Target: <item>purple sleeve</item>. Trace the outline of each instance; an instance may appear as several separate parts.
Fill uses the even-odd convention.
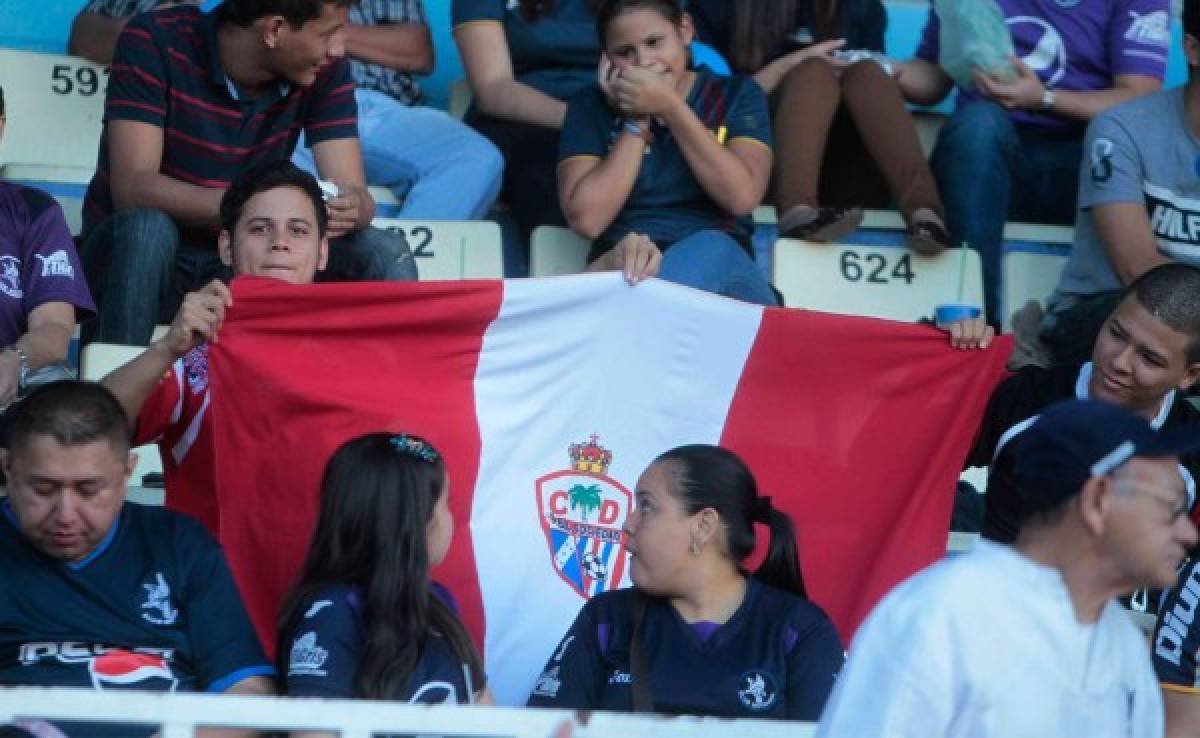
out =
[[[1161,81],[1165,75],[1170,39],[1170,23],[1169,0],[1122,0],[1114,3],[1109,25],[1109,60],[1112,75],[1134,74],[1152,77]]]
[[[940,21],[931,4],[927,21],[922,34],[919,45],[914,57],[934,64],[939,64],[940,48],[939,41]]]
[[[51,197],[38,192],[28,197],[30,221],[25,233],[22,246],[24,275],[23,306],[26,315],[40,305],[48,302],[59,301],[73,305],[77,311],[77,319],[89,318],[96,310],[87,286],[84,272],[60,207]]]

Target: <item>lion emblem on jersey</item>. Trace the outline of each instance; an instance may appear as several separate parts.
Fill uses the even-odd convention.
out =
[[[146,598],[140,607],[143,619],[155,625],[169,626],[175,624],[178,617],[178,610],[172,606],[170,599],[170,589],[161,572],[155,572],[155,579],[151,584],[143,583],[142,587],[146,593]]]
[[[739,678],[740,687],[737,694],[742,704],[750,710],[758,712],[770,709],[776,702],[778,695],[778,690],[773,678],[769,673],[762,671],[748,671]]]
[[[606,474],[614,456],[612,452],[600,445],[598,436],[593,434],[588,441],[568,445],[571,468],[546,474],[536,481],[536,490],[539,514],[555,573],[578,594],[586,599],[608,590],[619,588],[625,575],[627,556],[622,528],[632,505],[632,496],[626,488]]]

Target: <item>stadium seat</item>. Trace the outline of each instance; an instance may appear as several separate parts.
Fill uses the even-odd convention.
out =
[[[879,245],[820,244],[781,238],[776,245],[773,263],[773,283],[784,294],[786,305],[836,313],[869,316],[904,321],[914,321],[931,316],[936,304],[959,302],[981,305],[983,295],[980,257],[974,249],[950,250],[933,257],[919,255],[903,247]]]
[[[143,351],[145,347],[113,344],[91,343],[82,349],[80,359],[80,375],[83,380],[98,381],[110,372],[136,357]],[[141,503],[161,504],[162,494],[161,490],[147,489],[142,485],[147,474],[162,474],[162,463],[156,444],[146,444],[133,450],[138,456],[137,464],[131,483],[131,499]],[[155,339],[165,331],[166,326],[157,326],[155,333]]]
[[[496,223],[488,221],[419,221],[388,218],[375,218],[371,225],[403,235],[413,252],[420,280],[443,280],[504,278],[503,258],[500,228]]]
[[[4,137],[0,144],[0,160],[5,163],[4,175],[6,179],[44,179],[54,181],[79,181],[80,175],[54,171],[78,169],[86,170],[85,182],[96,164],[97,144],[100,138],[108,73],[108,69],[79,58],[0,48],[0,86],[4,87],[7,106],[7,124]]]
[[[1002,272],[1002,291],[1001,302],[1003,331],[1012,330],[1012,315],[1030,300],[1038,301],[1045,308],[1045,299],[1053,292],[1070,253],[1074,230],[1070,227],[1012,223],[1005,227]]]
[[[587,254],[590,247],[590,243],[567,228],[543,225],[535,228],[532,234],[530,248],[530,277],[544,277],[580,273],[587,265]]]

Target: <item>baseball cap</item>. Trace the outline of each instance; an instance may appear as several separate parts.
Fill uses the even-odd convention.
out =
[[[1018,437],[1014,473],[1018,488],[1030,493],[1025,500],[1027,514],[1050,509],[1078,494],[1089,478],[1107,475],[1134,457],[1158,458],[1175,457],[1200,448],[1200,426],[1180,426],[1156,431],[1145,419],[1122,407],[1105,402],[1072,399],[1051,405]]]

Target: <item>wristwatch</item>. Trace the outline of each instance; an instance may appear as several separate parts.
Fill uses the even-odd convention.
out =
[[[6,349],[14,352],[18,358],[19,364],[18,390],[23,390],[30,370],[30,363],[27,355],[22,348],[18,344],[14,343]]]
[[[1055,91],[1049,88],[1044,88],[1041,98],[1039,109],[1044,112],[1049,112],[1054,109],[1056,101]]]

